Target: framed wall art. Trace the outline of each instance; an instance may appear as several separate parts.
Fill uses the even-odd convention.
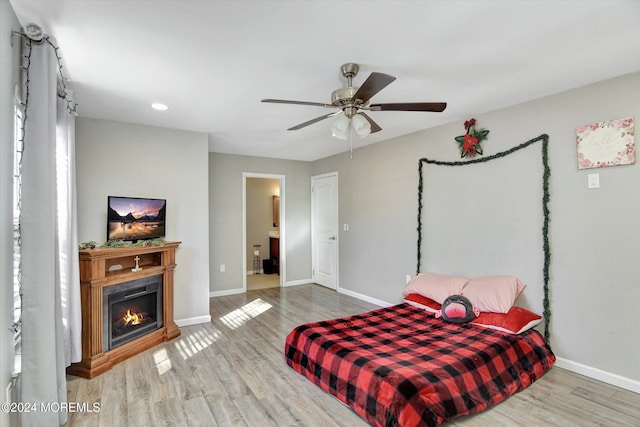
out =
[[[578,169],[585,169],[635,164],[636,160],[635,151],[634,122],[633,117],[619,119],[607,121],[576,127]]]

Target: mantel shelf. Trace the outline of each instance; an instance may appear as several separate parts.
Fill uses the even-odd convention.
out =
[[[175,250],[182,242],[166,242],[162,245],[148,246],[136,246],[114,247],[102,247],[91,249],[80,250],[79,253],[80,259],[91,259],[91,260],[103,258],[115,258],[138,255],[153,252],[159,252]]]

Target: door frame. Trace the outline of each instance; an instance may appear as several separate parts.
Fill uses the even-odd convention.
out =
[[[286,217],[286,207],[285,175],[279,174],[258,173],[250,172],[243,172],[242,175],[242,267],[242,289],[245,294],[247,291],[247,257],[246,226],[247,217],[246,206],[246,190],[247,178],[277,179],[280,183],[279,187],[280,197],[279,227],[280,231],[279,247],[280,259],[280,272],[279,276],[280,280],[280,287],[283,287],[286,282],[286,247],[285,243],[286,235],[285,231]]]
[[[318,179],[324,178],[332,176],[335,177],[335,181],[336,203],[335,207],[336,221],[336,235],[337,239],[335,248],[336,252],[335,266],[336,270],[336,291],[340,291],[339,258],[339,246],[340,241],[339,232],[339,195],[338,191],[339,187],[339,182],[338,171],[321,174],[312,176],[310,182],[311,200],[311,204],[310,208],[311,212],[311,254],[312,280],[315,281],[316,261],[316,239],[315,235],[314,198],[313,194],[315,181]]]

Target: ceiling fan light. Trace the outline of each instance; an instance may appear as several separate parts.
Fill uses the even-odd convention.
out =
[[[332,124],[331,128],[332,136],[337,138],[341,140],[347,140],[349,133],[350,120],[346,116],[342,115],[336,120]]]
[[[371,133],[371,123],[365,118],[361,114],[357,114],[352,117],[352,125],[357,135],[361,138],[363,138]]]

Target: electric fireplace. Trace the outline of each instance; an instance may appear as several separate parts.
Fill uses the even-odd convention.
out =
[[[162,303],[163,299],[162,288],[162,275],[157,275],[103,288],[103,350],[110,350],[123,344],[162,327],[163,323]]]

